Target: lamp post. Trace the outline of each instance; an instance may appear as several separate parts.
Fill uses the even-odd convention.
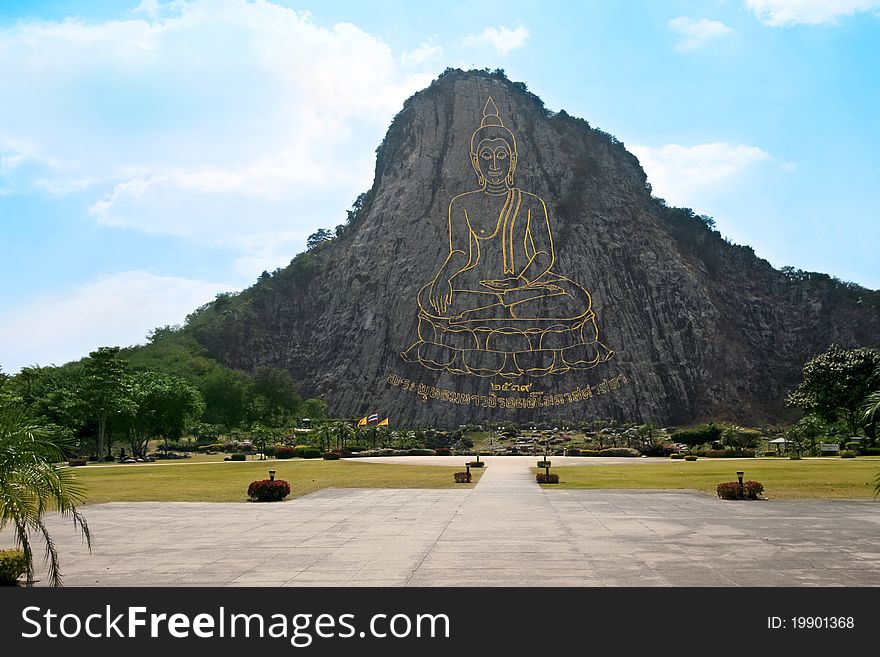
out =
[[[744,481],[743,483],[744,471],[737,471],[737,475],[739,484],[739,490],[740,498],[744,498]]]

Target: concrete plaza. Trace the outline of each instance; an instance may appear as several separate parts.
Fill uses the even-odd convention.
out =
[[[113,503],[86,507],[85,513],[95,539],[90,555],[70,525],[52,517],[46,519],[59,547],[65,586],[777,586],[880,586],[880,503],[869,501],[725,501],[699,493],[663,491],[541,490],[530,471],[534,457],[490,457],[481,481],[473,488],[441,490],[328,489],[281,504],[226,503]]]

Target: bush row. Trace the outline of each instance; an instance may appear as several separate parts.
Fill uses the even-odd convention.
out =
[[[356,453],[352,453],[352,457],[397,456],[432,456],[436,454],[435,450],[429,449],[415,449],[397,450],[389,448],[374,449],[364,450]]]
[[[566,449],[566,456],[587,456],[591,457],[596,456],[619,457],[638,457],[642,455],[638,449],[621,447],[622,448],[607,448],[599,450],[583,449]]]
[[[693,454],[710,458],[753,458],[756,454],[754,449],[723,449],[721,450],[706,450],[694,451]]]
[[[274,447],[274,456],[278,459],[303,458],[320,458],[324,454],[319,448],[308,445],[298,445],[293,447],[280,445]]]

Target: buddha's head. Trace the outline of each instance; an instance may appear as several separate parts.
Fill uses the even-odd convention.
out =
[[[481,126],[473,133],[471,141],[471,161],[481,186],[489,185],[493,187],[504,185],[511,188],[517,160],[516,142],[513,133],[503,125],[493,100],[489,97],[484,108]]]

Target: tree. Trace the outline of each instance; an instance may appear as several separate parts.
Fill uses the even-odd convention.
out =
[[[300,409],[300,415],[304,418],[308,418],[314,421],[317,420],[319,421],[327,418],[327,409],[326,402],[320,399],[314,398],[305,400]]]
[[[314,233],[308,236],[307,241],[307,250],[312,250],[317,246],[323,242],[333,240],[334,234],[331,230],[322,228],[318,230]]]
[[[833,344],[829,349],[807,362],[803,370],[803,380],[795,391],[788,395],[787,404],[801,408],[806,413],[816,415],[826,422],[833,423],[840,418],[845,422],[851,436],[856,436],[864,421],[864,413],[860,411],[870,393],[880,387],[880,350],[872,348],[860,348],[847,351]]]
[[[242,425],[248,417],[248,400],[250,383],[246,374],[224,368],[215,368],[201,382],[200,388],[206,405],[204,416],[206,422],[222,425],[228,430]]]
[[[114,417],[131,415],[133,410],[130,394],[127,362],[117,357],[120,351],[119,347],[103,347],[90,353],[84,364],[84,383],[83,398],[86,403],[86,415],[97,423],[97,454],[103,456],[109,447],[106,443],[108,421]]]
[[[689,451],[698,446],[706,443],[710,444],[715,441],[719,440],[722,434],[722,428],[714,423],[709,423],[694,428],[678,430],[672,433],[671,438],[674,442],[687,445]]]
[[[803,450],[804,441],[810,454],[816,453],[816,441],[820,436],[827,435],[829,431],[828,425],[820,418],[814,415],[806,415],[796,423],[787,428],[785,432],[787,440],[793,444],[795,453],[799,456]]]
[[[163,437],[167,440],[180,438],[188,425],[201,417],[205,407],[200,393],[195,387],[180,377],[154,372],[142,372],[134,374],[130,386],[131,400],[124,424],[126,429],[133,454],[145,454],[150,438]]]
[[[78,509],[84,498],[82,489],[77,483],[72,470],[57,463],[64,459],[65,442],[45,428],[33,422],[19,406],[7,404],[0,406],[0,531],[11,525],[16,545],[21,547],[27,561],[27,582],[30,587],[34,580],[33,553],[30,532],[38,532],[46,543],[45,557],[49,567],[49,578],[52,586],[61,586],[62,580],[58,553],[42,517],[49,511],[56,511],[66,518],[71,518],[91,549],[91,536],[87,522]]]
[[[281,426],[287,423],[288,418],[294,417],[301,403],[301,398],[297,392],[292,378],[288,372],[280,369],[268,367],[261,367],[254,372],[252,381],[249,391],[249,417],[250,421],[272,426]]]
[[[864,423],[873,422],[880,418],[880,391],[876,391],[869,394],[866,398],[862,408]]]
[[[759,430],[745,428],[737,425],[728,425],[723,428],[722,433],[722,440],[725,446],[734,449],[753,449],[757,447],[761,434]]]

